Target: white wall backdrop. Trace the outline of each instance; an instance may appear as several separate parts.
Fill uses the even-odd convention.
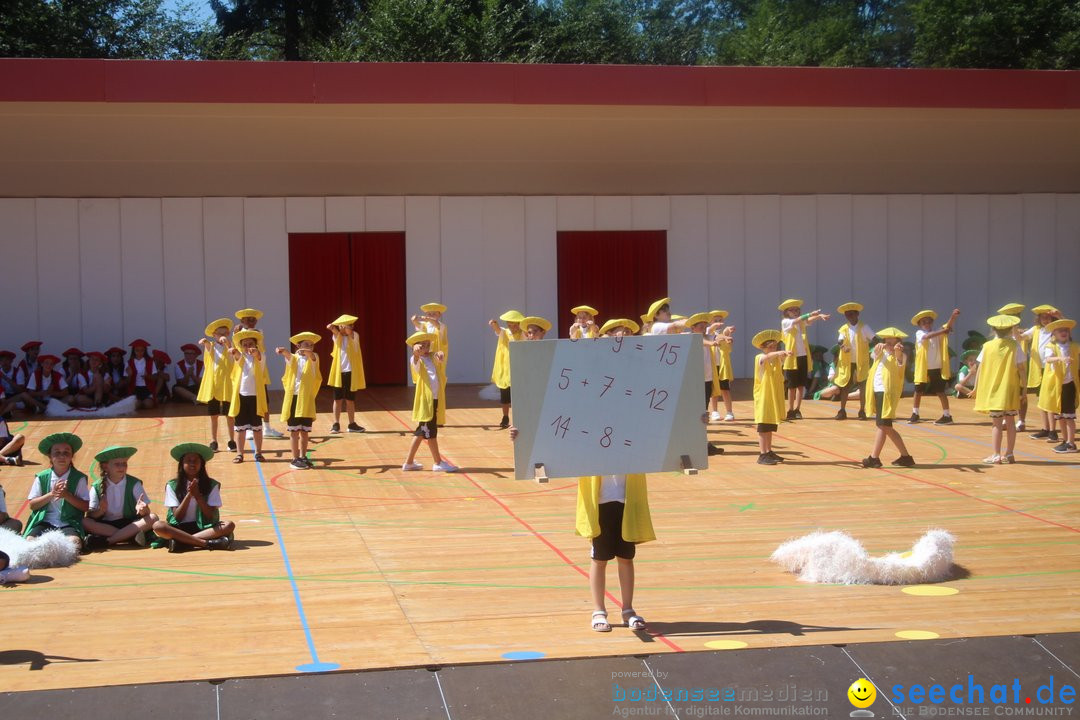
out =
[[[347,197],[318,198],[0,199],[0,248],[5,259],[7,307],[0,348],[15,349],[27,339],[41,339],[54,354],[72,345],[96,350],[142,337],[176,357],[180,345],[197,338],[207,321],[249,305],[265,310],[262,326],[273,344],[286,342],[289,329],[287,246],[289,232],[406,231],[407,301],[410,312],[436,298],[447,304],[453,354],[449,377],[456,382],[486,382],[496,341],[484,323],[510,307],[552,318],[569,308],[556,308],[556,231],[563,230],[647,229],[668,231],[669,290],[676,313],[724,307],[737,329],[736,366],[745,377],[752,352],[747,340],[758,330],[778,325],[777,303],[790,295],[805,298],[806,307],[830,310],[850,298],[866,304],[865,320],[875,328],[891,324],[907,329],[910,315],[925,306],[946,314],[956,305],[962,309],[960,329],[983,329],[985,316],[1005,302],[1053,303],[1072,315],[1080,314],[1080,195],[1011,195],[528,197]],[[814,326],[813,341],[830,346],[840,319]],[[405,337],[407,318],[397,318]]]

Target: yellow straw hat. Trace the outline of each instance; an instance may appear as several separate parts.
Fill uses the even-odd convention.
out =
[[[876,335],[881,338],[888,338],[903,339],[909,337],[906,333],[894,327],[887,327],[877,331]]]
[[[445,313],[447,308],[444,304],[434,302],[422,305],[420,309],[424,312],[434,312]]]
[[[524,316],[518,310],[509,310],[500,315],[499,319],[505,322],[511,322],[520,323],[524,320]]]
[[[911,322],[912,326],[918,326],[921,319],[928,317],[932,320],[937,318],[937,314],[935,311],[926,309],[920,311],[912,317]]]
[[[711,318],[710,314],[706,312],[700,312],[694,314],[687,318],[685,324],[687,328],[691,328],[695,325],[702,323],[708,324]]]
[[[238,319],[242,319],[246,317],[253,317],[257,320],[263,318],[263,312],[253,308],[246,308],[236,312],[234,316]]]
[[[1000,314],[995,316],[988,318],[987,322],[989,326],[997,329],[1008,329],[1014,327],[1020,323],[1020,318],[1013,315]]]
[[[1070,330],[1074,329],[1076,325],[1076,321],[1071,319],[1066,319],[1062,318],[1054,321],[1048,324],[1044,327],[1044,330],[1049,331],[1054,331],[1060,329],[1066,329]]]
[[[339,326],[345,326],[354,324],[358,321],[358,317],[352,315],[346,314],[341,314],[338,318],[334,320],[331,324]]]
[[[1049,314],[1059,312],[1058,309],[1053,306],[1048,304],[1044,304],[1032,308],[1032,312],[1037,315],[1042,314]]]
[[[729,312],[725,310],[713,310],[708,313],[711,317],[718,317],[722,320],[727,318],[729,316]]]
[[[421,332],[415,332],[406,339],[406,345],[413,346],[418,343],[425,342],[435,342],[436,337],[433,333]]]
[[[855,302],[848,302],[843,304],[838,307],[838,312],[842,314],[850,311],[863,312],[863,305],[859,303]]]
[[[1026,308],[1023,304],[1017,303],[1009,303],[998,309],[998,314],[1013,315],[1021,315]]]
[[[778,306],[778,311],[785,311],[790,308],[797,307],[801,307],[804,303],[803,299],[792,298],[784,301]]]
[[[590,306],[584,305],[580,305],[582,306],[577,306],[571,309],[571,314],[576,315],[581,312],[585,312],[594,317],[598,314],[598,311]]]
[[[549,331],[552,326],[550,322],[542,317],[534,316],[528,316],[521,319],[521,324],[527,328],[532,325],[538,326],[545,332]]]
[[[633,335],[640,331],[640,326],[635,322],[631,320],[623,318],[611,319],[604,323],[599,332],[604,335],[618,327],[625,327],[629,329]]]
[[[651,304],[647,313],[641,317],[646,322],[653,322],[658,311],[665,305],[670,305],[670,298],[665,297],[655,301]]]
[[[214,336],[217,329],[224,327],[227,329],[231,329],[233,325],[232,321],[228,318],[219,318],[206,326],[204,333],[208,336]]]
[[[321,340],[321,336],[315,333],[305,331],[292,336],[289,338],[291,343],[298,345],[302,342],[309,341],[315,344]]]
[[[763,349],[763,345],[767,342],[780,342],[782,338],[782,335],[780,331],[773,329],[772,329],[759,332],[753,337],[751,342],[753,346],[759,349]]]
[[[262,336],[262,334],[255,330],[248,329],[237,332],[233,336],[233,342],[235,347],[239,349],[243,340],[248,339],[255,339],[257,342]]]

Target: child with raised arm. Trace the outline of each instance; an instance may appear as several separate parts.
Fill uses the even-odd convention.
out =
[[[1043,350],[1043,376],[1039,396],[1039,408],[1053,416],[1061,428],[1061,443],[1052,449],[1058,453],[1078,452],[1075,439],[1077,400],[1075,377],[1080,367],[1080,345],[1073,341],[1072,332],[1076,324],[1072,319],[1058,319],[1045,326],[1044,331],[1052,335],[1052,339]]]
[[[275,348],[277,353],[286,359],[286,369],[282,379],[285,392],[280,417],[290,434],[292,457],[291,467],[300,470],[314,468],[307,456],[309,439],[316,413],[316,398],[322,383],[322,376],[318,354],[314,352],[314,346],[322,338],[313,332],[301,332],[289,338],[297,348],[294,354],[282,347]]]
[[[43,438],[38,445],[39,452],[49,460],[50,468],[37,473],[30,487],[28,498],[31,513],[24,528],[24,537],[35,538],[49,531],[58,531],[68,537],[78,548],[82,550],[85,537],[83,519],[89,505],[89,493],[87,476],[74,467],[74,456],[82,447],[82,439],[71,433],[54,433]]]
[[[912,412],[909,423],[914,424],[920,422],[920,408],[921,398],[926,394],[937,395],[941,403],[943,414],[933,423],[937,425],[953,423],[946,390],[947,384],[952,377],[949,353],[949,335],[961,311],[954,309],[948,320],[937,330],[933,330],[933,322],[938,317],[935,311],[927,309],[921,311],[911,318],[911,324],[916,327],[914,372],[914,381],[915,385]]]
[[[524,317],[518,310],[508,310],[498,318],[506,323],[506,328],[501,328],[495,319],[490,319],[488,325],[498,337],[498,343],[495,352],[491,380],[500,389],[500,402],[503,414],[499,427],[504,430],[510,426],[511,390],[511,381],[509,343],[513,341],[519,341],[523,339],[521,324]]]
[[[1027,389],[1038,395],[1041,390],[1043,374],[1043,357],[1046,346],[1051,342],[1053,333],[1046,331],[1045,327],[1061,316],[1060,310],[1050,305],[1042,305],[1032,308],[1032,312],[1037,317],[1034,325],[1022,333],[1021,337],[1029,343]],[[1055,444],[1060,440],[1051,413],[1044,410],[1042,414],[1043,428],[1029,436],[1034,439],[1042,439]]]
[[[341,433],[340,418],[343,407],[347,414],[348,420],[347,432],[358,433],[366,430],[355,421],[355,409],[356,393],[367,387],[359,338],[353,327],[360,318],[347,314],[343,314],[326,327],[333,335],[332,364],[326,384],[334,389],[333,414],[334,418],[330,433]]]
[[[402,471],[417,471],[423,469],[423,465],[415,461],[416,454],[422,442],[427,441],[433,460],[432,470],[436,472],[456,472],[458,468],[441,457],[438,441],[437,407],[440,399],[440,390],[444,385],[444,359],[442,353],[431,353],[431,347],[436,337],[430,333],[416,332],[405,341],[412,349],[410,368],[413,382],[415,387],[412,419],[418,423],[407,457],[402,466]]]
[[[733,379],[733,369],[731,361],[731,352],[733,341],[734,326],[724,327],[726,318],[730,314],[725,310],[713,310],[709,313],[712,326],[717,331],[711,332],[709,336],[715,343],[712,349],[713,361],[717,368],[717,375],[719,382],[719,397],[723,400],[725,407],[725,415],[721,418],[718,408],[718,398],[714,395],[710,403],[710,420],[734,421],[735,417],[733,413],[732,398],[730,390]]]
[[[597,338],[600,334],[600,327],[596,322],[597,310],[587,305],[581,305],[570,309],[575,318],[575,322],[570,326],[569,333],[570,339]]]
[[[993,454],[982,461],[989,464],[1015,463],[1014,450],[1017,430],[1014,418],[1018,415],[1025,378],[1022,371],[1027,360],[1019,340],[1014,337],[1014,330],[1020,322],[1020,317],[1000,314],[986,320],[997,336],[983,344],[976,362],[977,378],[975,386],[975,412],[988,414],[992,421]],[[1002,453],[1003,434],[1006,440],[1005,454]]]
[[[431,348],[431,352],[441,352],[443,356],[444,368],[448,362],[448,351],[449,347],[448,330],[443,318],[447,308],[441,303],[434,302],[421,305],[421,311],[425,314],[412,316],[411,320],[415,331],[428,333],[435,336]],[[437,426],[444,426],[446,421],[446,388],[444,371],[444,382],[439,394],[440,400],[437,410]]]
[[[220,318],[206,325],[205,336],[197,342],[203,349],[204,372],[200,383],[197,401],[207,405],[210,422],[211,440],[209,447],[213,452],[218,450],[218,439],[219,417],[225,417],[228,449],[235,452],[237,446],[234,437],[234,425],[233,418],[230,414],[230,401],[233,395],[232,377],[233,359],[229,349],[232,323],[229,318]]]
[[[679,320],[673,316],[670,309],[670,298],[662,298],[651,303],[647,313],[641,317],[646,320],[647,330],[643,330],[642,335],[680,334],[686,329],[685,318]]]
[[[862,304],[855,302],[848,302],[838,307],[838,312],[844,315],[847,322],[841,328],[838,334],[839,355],[836,361],[837,369],[835,383],[840,389],[839,396],[840,408],[834,419],[843,420],[847,418],[846,405],[851,392],[860,388],[866,380],[870,362],[869,344],[875,336],[873,330],[861,321]],[[860,392],[858,418],[862,420],[868,419],[865,412],[866,392]]]
[[[779,424],[784,415],[784,386],[782,365],[784,360],[792,355],[794,351],[788,349],[780,350],[779,343],[782,339],[782,333],[776,330],[765,330],[756,334],[752,339],[752,345],[761,351],[754,359],[754,387],[753,394],[756,429],[759,437],[759,464],[774,465],[785,460],[772,450],[772,434],[778,430]]]
[[[173,447],[169,454],[178,462],[177,477],[166,484],[164,504],[167,509],[166,520],[155,522],[153,528],[155,534],[168,541],[169,553],[180,552],[195,547],[210,550],[226,550],[231,548],[235,526],[233,522],[221,520],[220,513],[222,503],[219,483],[208,476],[205,465],[213,458],[214,452],[207,446],[196,443],[183,443]]]
[[[888,327],[876,333],[884,341],[874,347],[872,363],[863,395],[873,398],[877,430],[871,455],[861,461],[864,468],[882,468],[880,456],[886,440],[891,440],[901,454],[892,464],[903,467],[915,466],[915,461],[908,451],[901,437],[893,425],[902,391],[906,357],[901,340],[908,335],[893,327]]]
[[[95,459],[99,464],[101,479],[92,485],[90,492],[89,509],[83,523],[87,536],[87,549],[100,549],[130,540],[145,546],[146,534],[159,519],[151,512],[148,499],[141,480],[127,473],[128,461],[137,451],[135,447],[121,446],[111,446],[96,454]]]
[[[262,381],[263,358],[259,350],[260,333],[253,330],[242,330],[233,335],[234,347],[229,350],[233,360],[232,377],[232,396],[230,400],[229,414],[233,418],[235,438],[237,448],[233,463],[242,463],[247,430],[252,430],[254,448],[254,461],[259,462],[266,461],[261,452],[263,440],[263,416],[267,411],[266,385]]]
[[[828,320],[831,315],[822,313],[820,309],[805,314],[801,313],[802,299],[792,298],[781,303],[778,308],[783,314],[781,322],[782,341],[786,350],[790,350],[794,353],[784,359],[783,369],[787,394],[787,420],[802,419],[801,404],[809,378],[810,362],[810,347],[807,337],[807,326],[819,320]]]
[[[267,352],[263,332],[256,327],[259,321],[264,315],[262,311],[252,308],[245,308],[238,311],[233,315],[240,321],[233,328],[234,333],[243,330],[250,330],[258,333],[258,350],[261,358],[260,379],[263,385],[268,387],[270,383],[270,377],[267,362]],[[272,427],[268,409],[263,415],[263,436],[280,440],[286,435]]]

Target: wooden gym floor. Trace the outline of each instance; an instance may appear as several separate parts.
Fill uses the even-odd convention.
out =
[[[30,584],[0,588],[4,620],[0,641],[0,690],[21,691],[295,674],[308,670],[409,668],[520,660],[678,653],[717,649],[892,642],[905,638],[958,638],[1080,631],[1080,455],[1055,455],[1048,444],[1020,435],[1016,466],[984,466],[990,435],[986,419],[973,414],[971,401],[954,401],[955,425],[897,424],[919,465],[912,469],[864,470],[858,464],[872,442],[873,422],[833,421],[836,403],[804,402],[804,421],[782,424],[774,447],[789,460],[779,467],[759,466],[749,401],[736,402],[737,422],[710,424],[708,437],[727,448],[701,475],[651,474],[650,501],[659,541],[638,547],[636,608],[650,623],[650,633],[594,633],[589,629],[588,541],[573,535],[575,480],[554,479],[547,485],[512,478],[512,444],[497,428],[499,409],[476,398],[477,386],[450,387],[449,425],[440,431],[440,445],[460,474],[404,473],[400,468],[409,444],[411,392],[403,388],[377,388],[360,393],[361,434],[328,435],[329,412],[319,415],[310,455],[317,470],[292,471],[287,439],[265,441],[266,463],[233,465],[224,451],[210,465],[211,475],[223,483],[224,516],[238,523],[235,551],[177,553],[128,547],[88,555],[71,568],[39,570]],[[957,577],[936,594],[914,594],[902,587],[805,585],[769,562],[768,556],[783,541],[819,529],[846,529],[874,554],[909,549],[925,529],[942,527],[956,535]],[[49,432],[74,431],[86,442],[75,464],[89,472],[93,453],[114,442],[139,446],[129,471],[142,479],[159,509],[165,481],[176,471],[167,449],[177,442],[209,439],[204,409],[170,404],[161,413],[121,419],[13,421],[12,429],[27,434],[29,449]],[[27,489],[43,458],[31,448],[28,467],[0,469],[10,512],[25,521]],[[619,618],[617,573],[611,566],[608,579],[612,620]],[[938,416],[937,399],[924,401],[925,418]],[[424,447],[417,459],[431,467]]]

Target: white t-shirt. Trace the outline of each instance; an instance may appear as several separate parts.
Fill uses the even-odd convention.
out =
[[[885,392],[885,374],[888,370],[883,355],[883,358],[878,367],[873,379],[873,388],[874,392]]]
[[[1019,366],[1026,362],[1027,356],[1021,347],[1017,343],[1014,361],[1017,366]],[[979,354],[976,360],[977,364],[981,365],[984,358],[984,350],[980,350]]]
[[[348,345],[352,336],[347,336],[343,333],[336,337],[336,340],[339,344],[340,352],[339,352],[341,372],[351,372],[351,365],[348,352]]]
[[[177,498],[171,484],[166,484],[164,503],[165,506],[174,510],[174,517],[176,508],[178,508],[182,498]],[[196,521],[198,505],[193,498],[189,502],[185,513],[183,517],[176,516],[176,522],[181,523]],[[214,487],[206,498],[206,504],[211,507],[221,507],[220,485]]]
[[[436,364],[430,356],[424,356],[420,358],[427,376],[427,381],[432,393],[433,400],[439,399],[439,382]]]
[[[843,327],[838,334],[838,340],[843,341],[846,339],[847,331],[850,332],[852,341],[856,337],[857,325],[853,325],[849,323]],[[873,340],[874,332],[868,325],[863,324],[862,335],[868,344]],[[855,350],[853,346],[851,350]]]
[[[146,381],[145,377],[146,373],[150,371],[148,364],[151,360],[147,357],[142,358],[132,358],[132,364],[136,375],[135,380],[135,387],[146,387]]]
[[[1069,343],[1064,343],[1056,342],[1053,344],[1048,344],[1042,351],[1042,356],[1044,360],[1044,366],[1046,360],[1057,357],[1058,353],[1058,348],[1060,348],[1060,352],[1063,357],[1069,357]],[[1062,363],[1065,369],[1064,374],[1063,383],[1067,384],[1074,381],[1073,371],[1071,363],[1067,364]],[[1054,345],[1058,346],[1055,349]]]
[[[186,384],[186,375],[185,371],[181,366],[181,362],[177,362],[174,367],[174,377],[177,384],[182,386]],[[192,384],[198,384],[200,380],[200,374],[198,371],[198,360],[190,365],[192,372]],[[218,353],[214,352],[216,356]]]
[[[68,524],[62,520],[60,510],[63,499],[58,499],[50,502],[46,507],[44,521],[54,527],[64,527]],[[89,495],[86,480],[81,478],[77,487],[72,494],[85,501],[89,501]],[[59,476],[52,471],[48,488],[50,492],[54,489],[57,483],[62,480],[66,481],[70,474],[70,470]],[[40,489],[40,484],[35,477],[31,485],[27,500],[33,500],[43,495]]]
[[[799,318],[783,318],[781,324],[781,328],[784,333],[792,332],[793,326],[797,326],[794,329],[794,347],[789,349],[793,349],[796,356],[803,356],[807,354],[806,348],[802,336],[802,328],[798,327]]]
[[[37,388],[37,378],[35,374],[31,374],[29,381],[26,385],[27,389],[33,391],[39,390],[44,391],[51,389],[52,383],[52,377],[51,373],[44,373],[43,371],[42,376],[41,388]],[[62,390],[67,389],[68,385],[62,374],[59,377],[58,388]]]
[[[658,335],[667,334],[670,330],[670,328],[675,324],[672,322],[662,322],[656,321],[651,326],[649,330],[646,334],[651,335]]]
[[[626,495],[626,475],[606,475],[601,477],[601,483],[599,503],[616,502],[625,503]]]
[[[309,361],[305,355],[296,354],[297,360],[296,374],[293,391],[294,395],[298,395],[300,391],[302,375]]]
[[[104,520],[117,520],[123,518],[124,501],[124,490],[127,484],[125,475],[118,483],[107,480],[103,483],[108,507],[104,516]],[[89,508],[94,511],[100,509],[100,498],[96,488],[90,487]],[[132,489],[133,495],[137,501],[145,495],[141,481],[137,481]]]
[[[89,377],[89,373],[84,371],[84,372],[75,373],[72,377],[72,382],[67,385],[75,391],[77,391],[85,388],[90,385]]]
[[[942,368],[941,335],[927,339],[926,336],[931,332],[920,329],[916,331],[916,344],[926,342],[927,369],[936,369],[940,370]]]
[[[243,396],[252,396],[256,395],[256,367],[255,356],[247,353],[243,353],[242,358],[243,365],[239,389],[239,394]]]

